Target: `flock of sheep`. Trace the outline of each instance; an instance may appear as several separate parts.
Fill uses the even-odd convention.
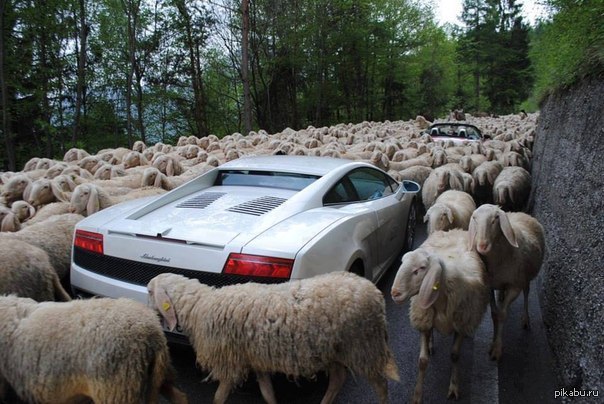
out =
[[[151,307],[120,299],[71,300],[68,277],[74,226],[84,217],[119,202],[146,196],[159,195],[223,163],[247,155],[284,154],[326,156],[367,161],[391,174],[396,180],[413,180],[423,186],[418,198],[424,210],[429,236],[419,248],[404,255],[390,294],[397,304],[410,300],[409,319],[421,335],[419,369],[412,402],[421,402],[433,328],[444,334],[454,334],[449,397],[459,398],[457,365],[462,338],[472,335],[490,304],[494,328],[491,358],[498,361],[502,354],[502,331],[509,304],[524,292],[523,327],[529,327],[527,301],[530,282],[539,271],[545,248],[543,227],[525,211],[531,185],[530,167],[537,114],[488,118],[465,117],[467,122],[477,124],[491,139],[481,142],[434,141],[429,135],[420,133],[430,125],[421,116],[409,121],[367,122],[297,130],[288,129],[271,135],[263,131],[217,137],[181,137],[176,146],[159,143],[149,147],[139,141],[131,148],[106,149],[92,155],[81,149],[70,149],[61,161],[42,158],[31,158],[21,172],[0,173],[0,253],[5,257],[0,276],[0,402],[12,394],[28,402],[51,403],[86,397],[98,403],[158,403],[160,393],[174,403],[188,402],[186,396],[176,388],[167,345],[157,313],[171,329],[179,325],[189,337],[199,365],[220,383],[213,402],[224,403],[232,389],[254,371],[264,399],[269,403],[277,403],[269,375],[278,372],[294,377],[311,377],[321,370],[329,373],[329,384],[322,403],[332,403],[350,371],[368,378],[382,403],[388,402],[388,380],[399,380],[397,365],[388,344],[384,297],[374,284],[356,275],[338,272],[279,285],[244,284],[215,289],[174,274],[162,274],[148,283]]]

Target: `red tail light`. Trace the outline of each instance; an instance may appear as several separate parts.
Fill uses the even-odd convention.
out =
[[[231,253],[228,258],[222,273],[250,276],[265,277],[288,279],[290,278],[294,260],[290,259],[262,256],[243,254]]]
[[[88,251],[103,254],[103,235],[98,233],[91,232],[80,230],[76,230],[74,241],[74,245]]]

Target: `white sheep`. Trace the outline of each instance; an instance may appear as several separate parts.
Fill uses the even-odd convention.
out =
[[[145,150],[147,149],[147,148],[146,144],[142,141],[140,140],[136,140],[138,141],[135,141],[132,147],[132,150],[141,153]]]
[[[18,218],[16,213],[12,211],[12,207],[10,208],[0,205],[0,232],[14,232],[19,231],[21,227],[20,222]]]
[[[165,190],[153,187],[147,188],[140,188],[119,197],[111,196],[108,191],[97,185],[84,183],[77,186],[71,196],[70,205],[72,212],[88,216],[101,210],[120,202],[150,196],[159,195],[165,192]]]
[[[8,180],[3,189],[0,195],[6,205],[9,206],[15,201],[25,199],[23,195],[25,191],[30,185],[32,181],[27,175],[23,174],[15,174]]]
[[[423,383],[429,359],[430,341],[433,328],[445,335],[454,334],[454,341],[451,353],[452,367],[448,394],[448,398],[459,398],[458,362],[461,344],[464,337],[470,337],[481,322],[489,300],[489,291],[484,264],[476,252],[466,250],[467,231],[456,229],[447,232],[439,231],[431,234],[419,248],[404,255],[391,289],[391,296],[395,302],[401,304],[411,297],[409,316],[412,326],[421,333],[420,342],[419,368],[412,403],[421,403],[423,392]]]
[[[481,154],[472,154],[461,157],[459,163],[466,173],[472,174],[475,168],[481,164],[486,161],[486,157]]]
[[[68,197],[64,193],[59,181],[56,181],[42,178],[31,183],[27,190],[24,193],[24,199],[37,209],[42,206],[57,201],[66,201]]]
[[[471,216],[476,207],[475,203],[471,195],[465,192],[456,190],[447,190],[437,197],[436,201],[427,211],[424,217],[424,222],[428,222],[428,234],[441,230],[445,231],[456,228],[467,230]]]
[[[503,169],[503,165],[497,161],[485,161],[473,170],[472,175],[474,179],[474,196],[479,204],[492,202],[492,191],[495,180]]]
[[[31,245],[39,247],[47,253],[51,263],[61,280],[66,279],[69,273],[71,250],[75,226],[83,217],[82,215],[69,213],[60,215],[53,216],[45,220],[29,225],[14,233],[8,233],[0,235],[0,243],[7,239],[17,239],[26,242]]]
[[[491,304],[492,314],[495,320],[494,338],[490,353],[492,359],[499,360],[502,353],[502,339],[503,325],[507,316],[507,309],[520,293],[524,291],[524,311],[522,317],[522,327],[529,328],[528,297],[531,280],[535,278],[539,271],[542,263],[545,249],[545,238],[543,226],[534,218],[524,213],[506,213],[495,205],[485,204],[480,207],[473,213],[468,230],[468,249],[475,251],[484,258],[491,288],[503,291],[504,295],[501,305],[497,307],[493,297]]]
[[[21,221],[21,228],[29,226],[43,221],[51,217],[63,214],[70,213],[70,202],[54,202],[43,206],[37,210],[32,207],[34,210],[33,215],[27,219]],[[20,207],[19,203],[25,201],[18,201],[14,203],[12,208],[15,208],[16,204],[21,210],[25,207]],[[15,213],[18,215],[20,213]],[[28,213],[31,214],[31,211]],[[32,205],[26,204],[30,206]]]
[[[31,298],[37,301],[68,301],[72,299],[62,286],[59,277],[53,268],[45,251],[24,241],[16,239],[2,239],[0,241],[0,255],[4,256],[3,263],[0,267],[0,295],[9,294],[15,294],[19,296]],[[2,385],[0,371],[0,387]],[[1,387],[0,396],[2,391]]]
[[[76,162],[84,158],[89,156],[89,153],[82,149],[76,148],[70,148],[64,155],[63,161],[66,162]]]
[[[22,223],[27,221],[33,217],[36,213],[36,209],[32,205],[25,201],[21,200],[14,202],[11,207],[11,211],[15,214],[16,218]]]
[[[149,161],[142,152],[132,151],[125,155],[122,161],[124,169],[145,165],[149,165]]]
[[[307,279],[272,285],[250,283],[214,288],[176,274],[164,273],[152,279],[148,285],[150,299],[166,321],[169,329],[173,329],[178,325],[184,330],[196,352],[197,362],[201,367],[210,371],[210,378],[220,381],[213,403],[224,403],[233,387],[246,379],[249,372],[256,372],[263,397],[268,403],[276,403],[269,374],[279,372],[292,377],[312,377],[319,371],[328,371],[331,379],[322,403],[331,403],[344,383],[347,369],[356,374],[364,375],[376,390],[381,403],[387,402],[388,394],[387,379],[399,380],[397,366],[387,343],[385,304],[382,294],[370,281],[348,272],[333,272]]]
[[[175,176],[179,175],[183,172],[183,168],[179,161],[176,157],[169,155],[162,155],[153,160],[152,166],[158,169],[159,171],[168,176]]]
[[[4,295],[0,300],[0,321],[3,325],[0,329],[0,378],[10,385],[23,401],[41,403],[54,403],[79,402],[84,398],[96,403],[158,403],[160,393],[174,403],[187,403],[186,395],[173,386],[174,372],[171,364],[167,343],[156,314],[143,304],[127,299],[100,298],[59,303],[50,302],[38,303],[31,299]]]
[[[504,210],[516,211],[524,208],[529,197],[531,189],[531,176],[528,171],[521,167],[511,166],[513,167],[505,167],[496,178],[493,184],[492,194],[494,203],[502,206]]]
[[[457,164],[453,163],[449,163],[434,169],[430,174],[424,183],[422,189],[422,200],[426,211],[430,208],[440,194],[449,189],[459,190],[463,191],[464,189],[463,169]]]

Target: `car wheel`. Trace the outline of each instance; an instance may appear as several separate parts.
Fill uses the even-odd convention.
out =
[[[417,212],[416,205],[415,201],[412,201],[408,214],[408,217],[406,229],[405,243],[404,248],[405,246],[405,252],[413,250],[413,246],[415,234],[415,230],[417,219]]]

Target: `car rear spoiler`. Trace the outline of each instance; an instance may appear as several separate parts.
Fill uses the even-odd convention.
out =
[[[400,185],[395,194],[395,198],[400,201],[406,193],[407,194],[415,194],[419,192],[421,188],[419,184],[413,181],[407,180],[403,180]]]

